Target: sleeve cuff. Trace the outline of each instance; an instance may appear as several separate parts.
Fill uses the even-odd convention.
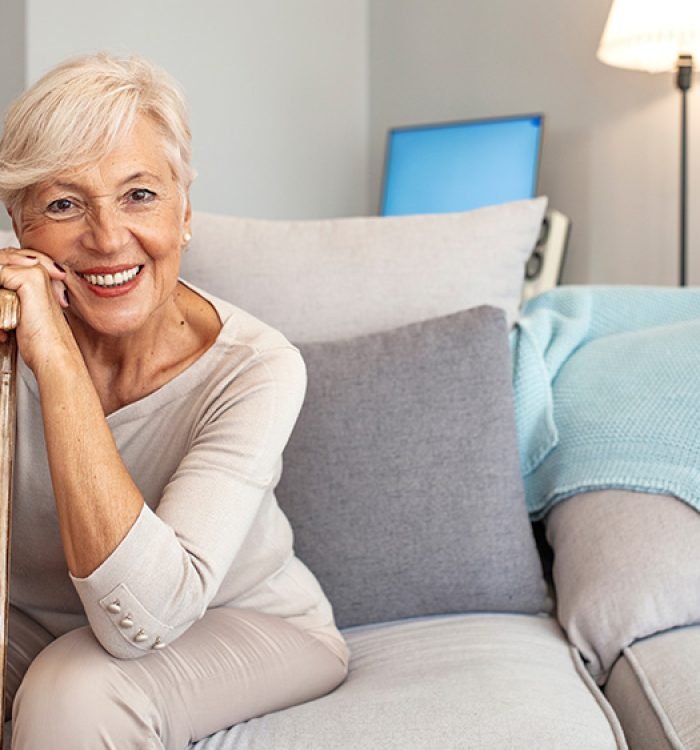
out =
[[[164,623],[147,610],[134,591],[140,576],[139,571],[143,565],[146,570],[152,561],[146,559],[159,548],[158,539],[173,532],[145,505],[137,520],[117,548],[95,571],[85,578],[70,577],[80,597],[89,621],[95,635],[106,650],[118,658],[134,658],[164,647],[178,636],[184,628],[175,628]]]

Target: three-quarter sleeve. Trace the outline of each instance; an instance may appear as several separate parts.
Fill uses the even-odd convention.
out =
[[[135,523],[113,553],[88,577],[72,579],[96,637],[108,651],[119,658],[134,658],[167,646],[207,611],[223,589],[235,592],[237,575],[241,580],[241,591],[255,583],[255,576],[269,576],[292,555],[291,532],[276,503],[273,492],[281,471],[281,456],[302,405],[306,381],[304,363],[295,347],[286,344],[261,351],[241,346],[223,372],[208,380],[194,408],[186,396],[169,402],[145,423],[140,439],[148,443],[148,435],[160,435],[165,442],[174,429],[181,443],[186,433],[186,448],[153,508],[145,504]],[[148,467],[148,445],[143,445],[144,466]],[[160,460],[165,449],[153,450],[154,460]]]

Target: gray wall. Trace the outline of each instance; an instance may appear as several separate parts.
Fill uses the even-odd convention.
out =
[[[0,10],[0,72],[0,113],[4,112],[7,106],[25,87],[25,5],[24,0],[2,0],[2,6]],[[0,203],[0,228],[5,229],[10,227],[10,221]]]
[[[109,5],[91,0],[72,0],[68,5],[52,0],[27,0],[27,77],[30,83],[59,60],[72,55],[104,49],[121,54],[141,54],[164,66],[183,84],[189,102],[194,140],[194,162],[199,174],[192,191],[194,207],[212,211],[278,218],[301,218],[365,213],[367,205],[367,105],[368,26],[366,0],[199,0],[192,2],[125,0]]]
[[[25,83],[25,9],[23,0],[2,0],[2,7],[0,11],[0,69],[3,73],[0,77],[0,111],[5,109],[7,103],[16,97],[23,90]]]
[[[554,206],[572,217],[573,229],[564,277],[569,282],[620,283],[677,283],[679,131],[679,95],[671,75],[651,75],[611,68],[598,62],[594,56],[612,0],[430,0],[371,0],[370,184],[374,186],[372,205],[377,205],[386,129],[394,125],[536,111],[547,113],[540,188]],[[690,282],[700,283],[700,79],[689,95],[691,151],[690,178]]]

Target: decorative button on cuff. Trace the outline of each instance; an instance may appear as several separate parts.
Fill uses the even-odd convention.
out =
[[[156,637],[155,641],[152,646],[152,649],[157,650],[159,650],[165,648],[166,644],[158,637]]]
[[[119,601],[115,600],[109,604],[106,608],[109,613],[113,614],[119,614],[121,611],[121,606]]]
[[[119,624],[121,628],[127,629],[133,626],[134,622],[130,614],[128,614],[120,620]]]
[[[134,641],[138,643],[144,642],[144,641],[148,640],[148,636],[143,629],[140,629],[134,637]]]

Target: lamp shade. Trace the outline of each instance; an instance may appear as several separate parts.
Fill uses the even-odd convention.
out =
[[[676,70],[679,55],[692,55],[695,68],[700,66],[700,0],[614,0],[612,5],[597,53],[598,59],[612,66],[646,71],[652,73]]]

